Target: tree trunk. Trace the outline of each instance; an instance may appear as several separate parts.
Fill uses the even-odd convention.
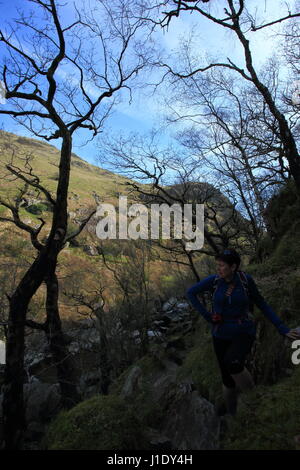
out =
[[[41,284],[45,273],[48,268],[47,258],[44,253],[40,253],[23,278],[10,300],[10,305],[6,349],[6,360],[3,407],[4,435],[5,448],[9,450],[22,448],[23,443],[22,438],[25,427],[25,419],[23,397],[24,363],[24,333],[27,308],[31,298]]]
[[[47,314],[47,318],[45,326],[45,331],[52,355],[52,356],[57,368],[58,381],[60,385],[62,397],[62,406],[68,409],[77,404],[81,399],[76,387],[76,370],[71,356],[67,349],[63,332],[61,327],[61,323],[58,306],[58,281],[55,272],[48,275],[45,280],[47,288],[46,308]]]
[[[37,257],[20,282],[10,301],[8,332],[6,350],[6,361],[3,408],[4,434],[5,449],[10,450],[22,449],[23,443],[23,437],[25,426],[25,417],[23,393],[24,347],[24,333],[26,317],[29,302],[49,273],[55,272],[58,254],[62,248],[64,239],[67,229],[67,200],[70,170],[70,163],[72,147],[72,139],[68,130],[64,129],[59,170],[60,170],[51,230],[46,246],[42,248]]]

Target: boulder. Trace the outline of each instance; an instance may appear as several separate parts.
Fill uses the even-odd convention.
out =
[[[42,437],[45,431],[46,426],[53,417],[57,414],[60,409],[60,400],[61,402],[60,388],[58,384],[52,384],[52,385],[40,383],[37,379],[32,382],[24,385],[24,398],[25,410],[26,426],[25,441],[33,441]],[[0,396],[0,427],[1,429],[2,415],[3,393]]]
[[[162,309],[165,313],[166,312],[170,310],[175,306],[177,302],[177,298],[173,297],[172,297],[169,299],[163,304]]]
[[[220,429],[219,420],[215,413],[215,409],[213,405],[200,395],[196,390],[190,391],[184,387],[179,387],[173,389],[169,395],[168,400],[170,404],[166,412],[166,416],[161,427],[161,432],[171,440],[172,448],[178,450],[214,450],[219,448],[219,437]]]
[[[179,310],[189,310],[190,306],[189,306],[188,302],[180,302],[176,304],[176,308]]]
[[[94,256],[98,255],[98,252],[96,248],[90,245],[83,245],[82,249],[83,249],[84,252],[90,256]]]
[[[79,382],[78,390],[83,400],[89,399],[90,398],[95,395],[100,393],[101,383],[100,385],[101,377],[100,378],[101,373],[100,370],[96,372],[89,372],[86,374],[81,375]]]
[[[138,386],[138,382],[142,372],[141,368],[138,366],[134,366],[130,371],[126,379],[121,392],[120,395],[123,398],[128,398],[132,396],[133,394],[137,392]]]
[[[56,415],[60,408],[60,403],[61,397],[59,384],[46,384],[36,380],[24,385],[24,400],[26,412],[26,420],[27,424],[32,423],[44,423],[48,421]]]
[[[49,426],[45,440],[46,450],[108,450],[112,451],[131,450],[138,450],[145,449],[147,442],[143,425],[140,423],[139,418],[133,407],[129,407],[121,398],[113,395],[109,396],[97,395],[77,405],[67,412],[60,414]]]

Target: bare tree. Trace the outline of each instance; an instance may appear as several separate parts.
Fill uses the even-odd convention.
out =
[[[134,2],[115,1],[113,10],[106,0],[98,1],[94,10],[73,10],[74,21],[67,23],[63,18],[64,7],[54,1],[30,0],[35,8],[32,14],[21,13],[20,18],[10,30],[0,32],[0,43],[5,52],[2,61],[2,79],[5,85],[7,105],[0,113],[12,116],[34,134],[47,140],[61,139],[59,173],[55,198],[31,176],[18,172],[26,184],[39,187],[53,208],[53,216],[50,230],[44,244],[38,238],[44,224],[43,220],[38,228],[25,227],[14,207],[7,207],[11,212],[12,218],[28,232],[38,253],[34,261],[20,281],[15,291],[9,299],[9,321],[6,354],[6,372],[3,409],[4,413],[5,445],[8,450],[21,447],[24,427],[23,381],[24,335],[27,308],[30,300],[43,281],[47,282],[56,297],[57,285],[55,275],[58,255],[67,240],[67,203],[73,134],[80,129],[92,131],[95,136],[101,129],[114,101],[113,97],[122,89],[130,90],[133,78],[148,64],[149,42],[146,34],[141,38],[140,31],[144,25],[144,20],[136,19],[132,12]]]
[[[205,244],[203,248],[190,251],[186,248],[186,242],[185,238],[166,240],[161,239],[151,240],[152,248],[156,246],[155,255],[163,261],[176,263],[191,268],[196,280],[200,279],[195,263],[198,254],[215,255],[221,249],[227,247],[232,243],[238,244],[238,240],[240,233],[240,227],[237,222],[240,217],[230,202],[217,190],[211,185],[205,182],[196,183],[199,164],[192,161],[188,161],[178,154],[178,149],[163,149],[158,147],[153,138],[147,139],[136,135],[128,138],[109,139],[102,147],[106,162],[128,177],[140,181],[140,184],[130,181],[125,184],[131,188],[130,193],[132,197],[150,207],[152,203],[164,204],[170,207],[174,204],[178,204],[184,213],[184,204],[192,204],[193,214],[193,227],[196,228],[195,204],[205,204],[204,212],[206,223],[204,227],[204,236]],[[100,155],[100,161],[104,161]]]
[[[289,179],[290,175],[275,119],[258,93],[224,71],[211,70],[199,76],[194,76],[178,81],[169,89],[173,99],[169,107],[168,122],[175,125],[180,124],[180,129],[177,133],[178,140],[191,153],[190,157],[200,169],[204,167],[211,169],[213,178],[217,187],[228,196],[250,222],[250,239],[257,245],[265,227],[271,232],[265,213],[267,201],[277,187]],[[277,83],[273,63],[265,70],[265,75],[269,74],[269,86],[276,93]],[[191,53],[186,48],[186,54]],[[291,128],[295,125],[291,122]]]
[[[166,69],[166,75],[171,75],[180,79],[185,79],[216,68],[226,69],[235,73],[255,88],[265,103],[275,120],[281,142],[284,155],[288,162],[290,172],[295,182],[297,190],[300,195],[300,158],[295,138],[283,111],[278,104],[276,97],[259,74],[254,64],[253,55],[247,33],[250,29],[253,32],[290,20],[300,17],[299,11],[292,12],[288,6],[288,11],[279,18],[270,22],[259,24],[246,8],[247,1],[241,0],[235,2],[232,0],[224,0],[224,8],[211,2],[206,6],[201,4],[196,0],[179,1],[177,0],[170,0],[166,2],[157,2],[156,5],[161,11],[160,20],[155,21],[164,27],[168,25],[173,18],[179,15],[183,12],[190,12],[201,16],[225,29],[233,32],[241,45],[244,54],[245,68],[239,66],[229,58],[226,62],[213,61],[207,65],[196,64],[195,61],[186,63],[181,63],[175,67],[165,63],[159,64]]]

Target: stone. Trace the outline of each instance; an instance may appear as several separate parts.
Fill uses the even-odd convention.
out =
[[[219,448],[219,438],[220,426],[218,417],[216,416],[214,406],[204,398],[195,390],[191,392],[179,386],[175,392],[175,396],[171,397],[171,402],[166,414],[166,417],[161,427],[161,432],[171,440],[173,449],[180,450],[214,450]]]
[[[60,394],[60,388],[59,384],[48,384],[34,381],[34,382],[24,385],[24,400],[26,412],[25,412],[27,424],[34,422],[39,423],[48,421],[57,414],[60,408],[61,395]]]
[[[159,331],[148,330],[147,333],[147,334],[149,338],[158,337],[162,336],[162,333]]]
[[[157,430],[152,428],[148,428],[146,431],[148,440],[149,440],[150,446],[150,450],[155,451],[168,451],[172,450],[172,445],[171,440],[167,437],[163,435],[158,431]]]
[[[181,302],[176,304],[176,308],[180,310],[185,310],[187,309],[188,311],[189,307],[189,304],[186,302]]]
[[[175,297],[171,297],[168,301],[163,304],[162,309],[165,313],[166,312],[170,310],[176,305],[177,299]]]
[[[45,431],[45,427],[42,423],[38,422],[32,422],[28,423],[25,434],[25,439],[28,440],[33,440],[38,439],[42,437]]]
[[[142,372],[141,368],[138,366],[134,366],[130,371],[128,375],[127,376],[120,395],[123,398],[128,398],[133,395],[133,393],[137,391],[138,386],[138,382]]]
[[[94,247],[90,245],[83,245],[82,249],[83,249],[84,252],[90,256],[94,256],[98,255],[98,253],[95,247]]]

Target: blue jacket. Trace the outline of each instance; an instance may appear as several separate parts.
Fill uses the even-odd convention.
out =
[[[199,282],[187,290],[186,295],[194,307],[212,326],[211,331],[213,336],[225,339],[231,339],[237,334],[242,331],[254,336],[256,335],[256,326],[254,322],[251,318],[247,318],[247,313],[249,310],[249,300],[238,274],[236,272],[233,279],[235,286],[230,296],[226,297],[225,294],[229,285],[222,277],[217,282],[217,286],[213,300],[213,305],[214,313],[222,315],[222,322],[217,324],[212,323],[212,313],[208,312],[197,297],[197,294],[212,290],[214,285],[214,281],[217,275],[215,274],[208,277]],[[273,324],[277,329],[280,334],[284,335],[290,331],[290,330],[280,319],[266,302],[260,293],[251,275],[247,274],[249,296],[262,312]],[[238,317],[242,318],[241,322],[236,321]]]

